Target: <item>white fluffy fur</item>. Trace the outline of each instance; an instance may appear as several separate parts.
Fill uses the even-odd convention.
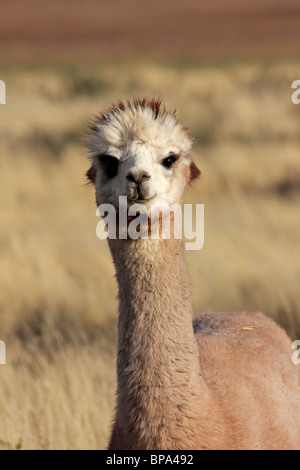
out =
[[[189,153],[191,149],[191,142],[185,129],[177,121],[174,115],[166,113],[156,119],[151,108],[146,108],[138,107],[138,109],[128,107],[124,111],[120,110],[117,112],[109,114],[106,121],[97,123],[98,133],[91,134],[88,144],[91,154],[99,153],[107,153],[120,159],[124,158],[130,153],[128,148],[133,146],[129,144],[149,145],[167,150],[166,152],[172,151],[176,153]],[[125,148],[128,152],[123,152]]]
[[[93,131],[89,137],[88,146],[93,164],[96,170],[97,178],[96,188],[102,188],[97,194],[98,205],[104,202],[117,206],[119,196],[129,196],[126,175],[130,173],[137,174],[147,173],[152,177],[143,186],[145,197],[144,203],[147,207],[147,200],[158,203],[166,200],[163,195],[167,193],[167,203],[172,204],[180,199],[184,189],[187,178],[184,174],[183,167],[191,164],[189,155],[192,143],[185,128],[178,122],[174,114],[167,112],[164,108],[157,116],[151,107],[128,103],[125,109],[114,109],[94,123]],[[121,162],[118,175],[110,181],[106,179],[97,156],[104,154],[113,156]],[[181,156],[173,169],[167,169],[160,163],[172,153]]]

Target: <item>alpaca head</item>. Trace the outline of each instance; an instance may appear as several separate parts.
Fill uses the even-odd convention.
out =
[[[186,185],[198,176],[200,172],[190,157],[191,142],[186,128],[179,123],[174,113],[169,112],[159,101],[151,100],[136,100],[125,104],[120,103],[107,112],[96,118],[91,127],[88,143],[92,164],[87,174],[88,178],[95,185],[97,205],[108,203],[118,208],[119,196],[127,196],[128,205],[135,203],[143,204],[148,208],[154,203],[158,204],[162,203],[170,205],[180,202]]]

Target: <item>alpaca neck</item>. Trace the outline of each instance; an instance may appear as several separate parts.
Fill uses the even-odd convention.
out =
[[[182,240],[112,240],[110,246],[116,269],[119,292],[118,359],[117,363],[118,397],[116,425],[122,428],[125,437],[130,430],[140,436],[142,427],[152,426],[154,431],[161,427],[165,432],[173,426],[162,416],[167,413],[166,408],[171,408],[169,415],[180,423],[180,396],[185,396],[184,402],[188,408],[192,408],[201,395],[201,389],[198,350],[193,331],[191,294]],[[164,441],[141,443],[141,446],[171,446],[166,435]],[[195,391],[195,387],[199,392],[199,397]],[[135,416],[134,423],[130,419]]]
[[[181,370],[180,375],[181,381],[190,378],[190,374],[198,367],[198,361],[197,350],[192,327],[192,308],[190,287],[185,259],[181,240],[145,240],[129,241],[118,240],[118,250],[112,249],[117,275],[119,290],[119,343],[118,352],[121,365],[117,375],[122,381],[127,379],[129,375],[137,375],[140,382],[142,378],[148,385],[163,386],[177,384],[174,373],[179,366]],[[182,348],[186,349],[187,345],[191,345],[186,358],[182,354]]]

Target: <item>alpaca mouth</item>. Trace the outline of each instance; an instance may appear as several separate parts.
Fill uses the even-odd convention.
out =
[[[147,204],[156,198],[156,194],[152,195],[154,196],[146,197],[140,194],[138,194],[136,198],[134,198],[128,199],[128,204]]]

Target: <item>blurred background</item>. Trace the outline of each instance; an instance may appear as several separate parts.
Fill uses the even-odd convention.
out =
[[[53,0],[47,3],[36,0],[0,0],[0,79],[6,82],[6,105],[0,105],[0,339],[7,344],[7,365],[0,366],[0,449],[104,449],[107,445],[115,404],[115,357],[117,326],[116,286],[113,267],[106,244],[96,238],[96,216],[93,189],[85,184],[84,174],[88,167],[84,139],[87,125],[93,116],[113,101],[137,96],[162,98],[169,107],[177,109],[181,120],[191,128],[195,143],[193,156],[202,172],[202,177],[187,191],[186,202],[205,203],[205,246],[200,252],[187,252],[192,285],[195,314],[210,311],[261,310],[281,324],[293,339],[300,339],[300,107],[291,103],[291,83],[300,78],[300,5],[298,0],[257,0],[238,2],[231,0],[154,0],[150,2],[134,0]]]

